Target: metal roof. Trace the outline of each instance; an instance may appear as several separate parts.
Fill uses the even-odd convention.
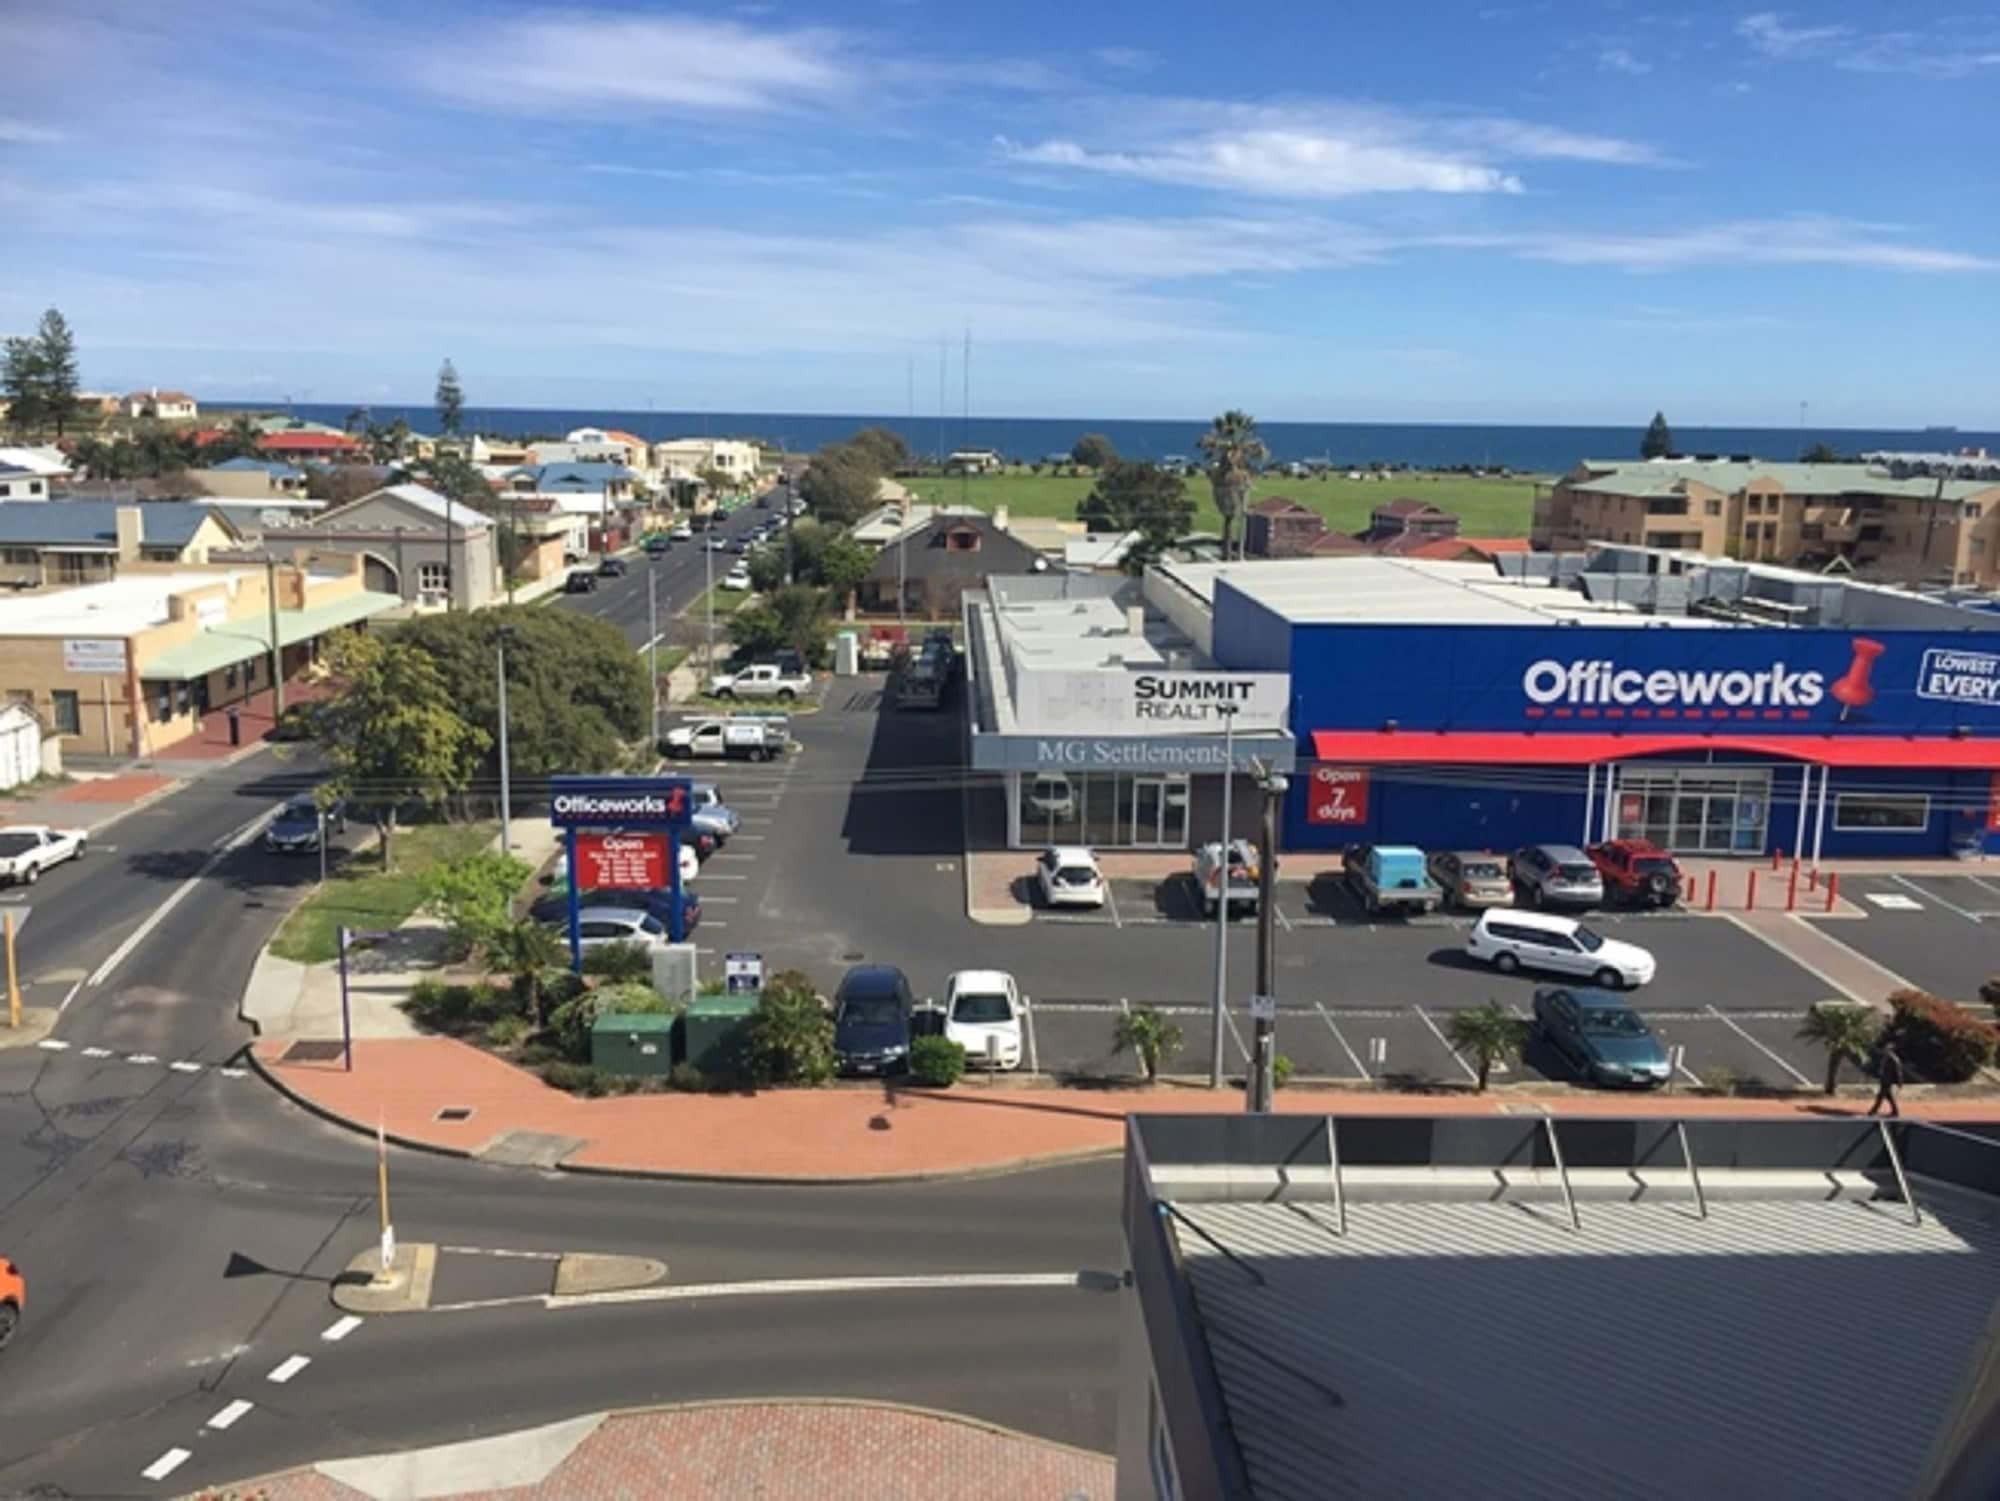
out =
[[[1895,1205],[1829,1198],[1712,1200],[1705,1221],[1681,1203],[1589,1202],[1578,1232],[1556,1211],[1517,1202],[1361,1202],[1350,1207],[1346,1235],[1336,1233],[1328,1203],[1180,1202],[1178,1238],[1232,1429],[1259,1501],[1477,1495],[1490,1501],[1727,1496],[1907,1497],[2000,1293],[2000,1232],[1987,1205],[1933,1196],[1920,1226]]]
[[[1860,463],[1805,464],[1748,460],[1705,460],[1601,461],[1585,459],[1579,465],[1590,477],[1565,482],[1573,490],[1644,498],[1676,494],[1683,483],[1691,480],[1730,495],[1758,480],[1775,481],[1786,492],[1803,495],[1879,495],[1930,499],[1938,494],[1936,479],[1922,477],[1898,478],[1879,465]],[[2000,488],[1993,480],[1953,480],[1944,481],[1943,499],[1960,499]]]
[[[134,508],[140,513],[142,545],[185,547],[212,512],[209,506],[185,502],[122,502],[87,500],[56,501],[0,506],[0,545],[27,547],[73,545],[97,548],[116,546],[116,516],[121,509]]]
[[[212,628],[139,664],[140,675],[147,680],[191,680],[227,666],[248,660],[270,650],[269,618],[260,613],[253,617],[229,620],[227,628]],[[369,591],[356,591],[325,603],[309,605],[304,610],[281,610],[278,615],[278,635],[282,645],[292,645],[402,606],[398,595]]]

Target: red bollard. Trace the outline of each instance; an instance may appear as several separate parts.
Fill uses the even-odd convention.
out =
[[[1771,870],[1776,871],[1781,867],[1783,855],[1782,849],[1774,848],[1772,852],[1772,863]]]
[[[1795,861],[1792,867],[1789,879],[1786,903],[1786,911],[1790,912],[1796,909],[1799,869],[1798,865]]]
[[[1717,886],[1717,872],[1712,868],[1707,875],[1706,910],[1715,911]]]
[[[1757,872],[1754,868],[1747,872],[1746,911],[1754,911],[1756,902]]]
[[[1829,874],[1827,885],[1827,890],[1825,910],[1829,913],[1834,911],[1838,893],[1838,871]]]
[[[1815,867],[1808,871],[1808,891],[1817,891],[1819,887],[1819,881],[1817,868]]]

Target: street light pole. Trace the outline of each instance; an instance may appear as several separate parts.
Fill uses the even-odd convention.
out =
[[[1246,1090],[1246,1108],[1249,1113],[1269,1113],[1273,1105],[1275,1042],[1275,881],[1277,828],[1280,804],[1289,784],[1285,775],[1260,769],[1259,781],[1263,796],[1259,841],[1259,895],[1255,998],[1252,1008],[1254,1039]]]
[[[512,632],[511,628],[503,626],[496,632],[496,660],[497,672],[501,847],[503,855],[511,851],[511,799],[506,661],[506,644]]]
[[[1211,1025],[1210,1088],[1220,1088],[1223,1081],[1224,1048],[1223,1043],[1227,975],[1228,901],[1228,860],[1233,810],[1233,724],[1236,708],[1232,705],[1217,704],[1215,709],[1225,720],[1225,765],[1223,773],[1223,802],[1222,806],[1220,896],[1217,906],[1216,958],[1215,962]]]
[[[270,663],[273,699],[273,726],[284,711],[282,668],[282,649],[279,633],[279,613],[276,588],[276,559],[267,553],[264,561],[267,571],[267,596],[270,637]]]
[[[704,677],[713,673],[714,641],[714,628],[713,531],[711,526],[711,535],[704,540],[706,637]]]
[[[651,685],[651,742],[657,746],[659,734],[660,694],[657,666],[657,648],[659,637],[657,622],[657,560],[649,554],[647,571],[648,589],[649,638],[648,643],[648,672]]]

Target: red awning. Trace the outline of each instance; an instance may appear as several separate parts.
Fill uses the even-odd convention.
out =
[[[1943,770],[2000,770],[2000,739],[1809,735],[1791,736],[1730,735],[1410,731],[1314,731],[1312,737],[1316,760],[1370,764],[1442,763],[1548,765],[1589,765],[1638,756],[1720,750],[1764,755],[1837,767],[1912,767]]]

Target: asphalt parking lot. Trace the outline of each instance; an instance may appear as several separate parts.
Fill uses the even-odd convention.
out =
[[[1978,986],[2000,972],[2000,875],[1843,877],[1840,895],[1867,913],[1859,919],[1824,919],[1814,923],[1820,932],[1852,948],[1920,988],[1947,999],[1978,1006]]]

